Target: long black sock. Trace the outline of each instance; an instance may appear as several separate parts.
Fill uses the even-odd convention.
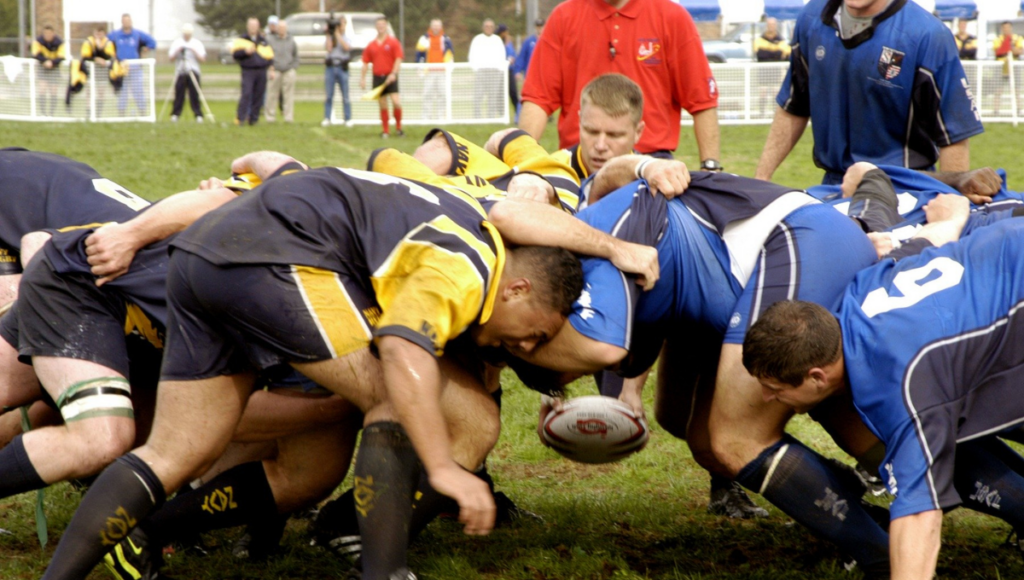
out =
[[[1024,476],[1010,468],[1012,463],[1021,464],[1024,460],[1003,442],[993,437],[957,444],[954,477],[954,486],[961,498],[965,507],[1000,518],[1009,523],[1016,529],[1024,531]]]
[[[362,542],[363,580],[389,580],[395,572],[400,574],[407,569],[407,550],[414,488],[421,468],[415,451],[403,428],[396,422],[380,422],[364,427],[355,468],[355,502]]]
[[[237,466],[222,473],[199,488],[178,495],[153,514],[141,525],[151,544],[162,546],[178,540],[187,535],[236,526],[263,519],[272,519],[278,517],[276,504],[261,461],[256,461]]]
[[[759,457],[743,468],[737,478],[742,485],[762,495],[785,513],[808,528],[817,536],[837,544],[846,554],[855,559],[867,577],[888,577],[889,563],[888,536],[860,504],[861,487],[843,479],[829,467],[825,459],[790,436],[786,434],[782,440],[763,451]]]
[[[162,483],[145,462],[130,453],[119,458],[102,472],[83,499],[60,541],[49,566],[43,576],[43,580],[77,580],[85,577],[108,551],[128,535],[142,519],[165,501],[165,494]]]
[[[28,457],[23,442],[23,435],[19,434],[5,447],[0,452],[0,499],[26,492],[46,487],[47,485],[40,477]]]

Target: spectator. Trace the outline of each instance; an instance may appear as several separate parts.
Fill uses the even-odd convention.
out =
[[[534,51],[539,38],[543,32],[545,21],[543,18],[538,18],[535,22],[535,34],[529,36],[524,40],[522,44],[514,66],[517,80],[520,82],[524,81]]]
[[[31,48],[31,54],[40,64],[36,72],[36,78],[39,84],[39,91],[44,98],[42,112],[47,116],[53,116],[55,112],[59,89],[62,83],[59,67],[65,58],[65,50],[64,41],[55,34],[53,26],[48,24],[43,27],[43,31],[33,42]]]
[[[1004,90],[1010,87],[1010,75],[1013,61],[1019,60],[1024,51],[1024,38],[1014,33],[1012,23],[1006,21],[1001,24],[1001,33],[993,43],[993,50],[997,59],[1003,61],[1002,74],[1002,82],[997,84],[995,99],[995,115],[999,115],[1000,107]],[[1016,90],[1021,91],[1019,75],[1015,74],[1014,79],[1017,83]]]
[[[293,36],[288,34],[288,22],[280,21],[276,27],[276,33],[268,37],[268,41],[273,51],[273,64],[268,70],[268,90],[271,106],[266,107],[265,111],[267,122],[275,122],[276,103],[282,101],[284,121],[291,124],[294,119],[294,107],[296,78],[297,74],[296,70],[299,65],[299,53],[298,46]]]
[[[967,27],[968,21],[963,19],[958,19],[958,33],[954,36],[958,49],[960,60],[976,60],[977,56],[977,38],[967,32]]]
[[[506,50],[508,83],[509,97],[512,103],[515,114],[515,122],[518,122],[519,100],[519,91],[514,72],[514,65],[516,57],[516,51],[512,40],[512,36],[506,24],[500,24],[495,32],[501,38]]]
[[[190,106],[197,122],[203,123],[203,114],[200,107],[199,94],[201,73],[199,64],[206,61],[206,51],[202,42],[193,37],[194,28],[192,24],[187,23],[182,26],[182,37],[172,42],[168,54],[169,59],[174,62],[176,75],[174,89],[174,99],[171,118],[171,122],[177,122],[183,110],[186,90],[188,94]]]
[[[717,113],[718,91],[693,20],[683,8],[671,0],[622,0],[612,3],[589,0],[567,0],[554,9],[535,48],[523,89],[523,103],[519,126],[538,139],[543,135],[548,116],[561,109],[558,127],[560,148],[570,147],[579,141],[579,96],[584,86],[599,75],[612,72],[623,74],[640,84],[645,97],[643,119],[646,127],[637,144],[637,150],[643,153],[669,154],[678,147],[681,109],[686,109],[694,118],[694,131],[703,169],[716,171],[722,169],[717,160],[719,153],[719,135]]]
[[[970,169],[968,138],[984,131],[952,35],[942,22],[913,1],[812,0],[802,11],[795,25],[789,71],[777,96],[778,107],[755,176],[767,181],[793,148],[810,121],[814,138],[814,163],[825,170],[824,184],[840,184],[847,168],[860,161],[931,171],[938,160],[943,171],[965,171]]]
[[[347,19],[343,15],[338,18],[338,26],[327,32],[325,44],[327,55],[325,65],[325,99],[324,118],[320,125],[324,127],[329,126],[332,113],[334,90],[335,84],[340,89],[343,103],[343,113],[346,126],[351,126],[351,105],[349,93],[349,67],[351,56],[351,39],[346,35]]]
[[[765,21],[766,27],[765,32],[755,40],[755,55],[758,62],[778,62],[788,59],[790,52],[790,45],[781,36],[778,32],[778,21],[774,18],[770,17]]]
[[[397,137],[405,136],[401,127],[402,117],[398,83],[398,74],[404,55],[402,47],[398,40],[388,33],[389,24],[386,18],[382,16],[376,22],[377,37],[365,48],[362,57],[363,66],[360,84],[362,91],[366,88],[366,70],[372,67],[373,72],[372,83],[373,88],[385,86],[378,99],[383,130],[381,137],[387,139],[389,135],[388,98],[390,97],[394,114]]]
[[[454,62],[453,45],[450,38],[444,34],[442,21],[438,19],[433,19],[426,34],[420,37],[417,43],[416,63],[445,64]],[[441,119],[445,116],[447,94],[446,67],[426,67],[423,98],[424,102],[424,114],[427,119]]]
[[[505,98],[503,94],[501,78],[508,65],[506,49],[504,44],[499,36],[495,34],[495,24],[493,20],[488,18],[483,21],[482,28],[483,32],[475,36],[471,43],[468,56],[469,63],[474,71],[475,86],[474,101],[475,118],[481,118],[481,105],[484,100],[488,101],[490,117],[500,117],[502,110],[502,106]]]
[[[106,77],[113,85],[118,86],[122,80],[123,69],[117,62],[116,46],[107,36],[105,25],[100,25],[95,27],[93,35],[87,38],[81,47],[80,52],[82,67],[78,67],[73,61],[72,68],[71,82],[66,99],[66,104],[70,105],[71,94],[77,92],[83,88],[87,78],[86,74],[94,72],[97,76],[96,83],[100,83],[101,75]],[[97,115],[101,114],[106,100],[106,91],[98,90],[96,96],[96,103]],[[91,71],[85,64],[91,62],[93,66]]]
[[[152,37],[144,32],[134,29],[130,14],[126,13],[122,15],[122,28],[114,31],[109,35],[110,40],[115,44],[119,61],[133,60],[142,58],[147,50],[155,50],[156,42]],[[144,81],[141,67],[136,64],[124,63],[125,90],[121,92],[118,103],[119,112],[123,117],[126,113],[129,92],[139,115],[145,115],[147,111],[145,96]]]
[[[261,35],[259,19],[251,16],[247,21],[247,33],[234,40],[232,47],[233,57],[241,67],[241,94],[234,123],[238,125],[244,124],[255,125],[258,121],[260,111],[264,103],[267,81],[267,70],[273,62],[274,53],[265,36]]]
[[[280,21],[279,17],[276,15],[270,15],[267,20],[267,26],[266,35],[269,39],[273,35],[278,34],[278,25]]]

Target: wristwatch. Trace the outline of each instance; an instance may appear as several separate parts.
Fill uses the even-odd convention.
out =
[[[715,159],[707,159],[702,161],[700,168],[704,171],[715,172],[720,172],[724,170],[723,166]]]

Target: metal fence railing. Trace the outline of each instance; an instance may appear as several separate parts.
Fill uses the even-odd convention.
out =
[[[155,59],[145,59],[121,61],[127,71],[122,80],[120,89],[116,90],[110,81],[106,67],[94,67],[92,62],[84,63],[89,76],[79,92],[67,96],[71,77],[70,63],[66,61],[54,69],[44,69],[37,60],[6,56],[0,58],[0,119],[11,120],[61,122],[80,121],[103,122],[155,122]]]
[[[403,125],[492,123],[509,124],[510,106],[507,69],[489,69],[475,70],[467,63],[443,64],[402,64],[399,86],[403,111]],[[361,63],[351,63],[349,80],[352,106],[352,123],[357,124],[375,124],[380,122],[379,106],[376,100],[368,101],[360,99],[359,79],[361,72]],[[335,94],[331,122],[344,123],[340,94]]]
[[[737,63],[715,64],[711,66],[719,92],[719,123],[724,124],[770,124],[774,115],[776,95],[788,69],[788,62],[777,63]],[[975,97],[983,122],[1007,122],[1018,123],[1024,110],[1024,93],[1022,85],[1024,74],[1024,62],[1018,61],[1005,68],[1002,61],[964,61],[963,64],[970,88]],[[692,124],[692,118],[684,111],[682,124]]]

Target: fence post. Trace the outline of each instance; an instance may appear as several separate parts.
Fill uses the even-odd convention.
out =
[[[445,88],[445,123],[451,123],[453,119],[452,109],[453,107],[453,92],[452,87],[453,71],[454,67],[453,63],[445,63],[445,73],[446,77]]]
[[[29,81],[30,103],[30,117],[34,119],[36,117],[37,109],[36,73],[36,65],[38,61],[34,59],[29,61]],[[19,38],[19,42],[23,43],[23,38]]]
[[[88,84],[89,86],[89,96],[88,117],[91,123],[97,121],[97,107],[96,68],[95,63],[91,61],[87,63],[89,68]]]
[[[149,107],[149,115],[146,117],[149,122],[156,122],[155,99],[156,99],[155,84],[155,59],[146,59],[148,64],[150,85]]]
[[[1015,68],[1015,62],[1012,50],[1007,55],[1007,63],[1009,75],[1012,123],[1015,128],[1018,124],[1018,98],[1015,80],[1016,73]]]
[[[751,115],[751,87],[752,67],[752,63],[744,63],[744,121],[750,121]]]

